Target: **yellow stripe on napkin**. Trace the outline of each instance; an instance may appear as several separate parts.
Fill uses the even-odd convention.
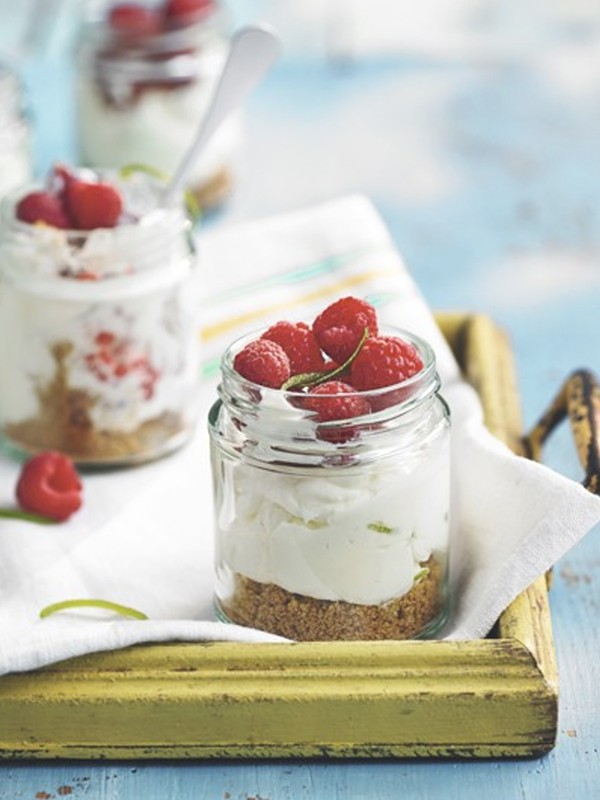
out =
[[[336,295],[353,287],[364,284],[376,278],[397,275],[397,269],[388,267],[384,269],[373,269],[321,287],[312,291],[296,297],[289,297],[286,301],[268,306],[253,309],[243,314],[206,326],[201,329],[201,337],[203,341],[207,342],[227,332],[256,320],[264,319],[276,312],[310,303],[325,297]]]

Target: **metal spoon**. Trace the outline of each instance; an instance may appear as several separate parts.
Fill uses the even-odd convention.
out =
[[[165,207],[171,204],[182,188],[191,168],[206,144],[226,117],[241,104],[263,77],[274,62],[280,51],[280,41],[271,30],[262,26],[253,26],[240,29],[233,37],[228,55],[207,112],[201,122],[192,144],[182,159],[169,183],[162,194],[160,205]]]

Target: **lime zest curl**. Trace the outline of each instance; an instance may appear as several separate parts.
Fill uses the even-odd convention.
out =
[[[76,608],[97,608],[112,611],[122,616],[131,617],[140,620],[148,620],[147,615],[138,610],[115,602],[99,599],[72,599],[58,602],[47,606],[39,612],[39,616],[42,620],[55,613],[65,610]]]
[[[169,180],[169,175],[163,171],[153,166],[139,162],[135,162],[121,167],[119,171],[119,176],[124,179],[127,179],[138,173],[146,174],[157,179],[165,182]]]
[[[424,567],[415,575],[413,580],[413,584],[416,584],[420,582],[426,578],[429,574],[430,570],[428,567]]]
[[[393,532],[393,528],[380,521],[367,524],[367,528],[372,531],[383,534],[389,534]]]
[[[59,524],[58,520],[50,517],[18,509],[12,509],[0,508],[0,518],[15,519],[45,525],[50,525]]]
[[[121,167],[118,174],[121,178],[126,180],[136,174],[141,173],[145,174],[158,180],[165,183],[169,181],[170,177],[167,173],[153,166],[136,162]],[[186,210],[193,224],[197,223],[203,214],[199,203],[195,195],[190,190],[184,190],[184,202]]]
[[[281,390],[286,391],[293,389],[304,388],[320,385],[336,377],[345,371],[351,365],[358,355],[368,337],[369,333],[368,328],[365,328],[358,344],[353,352],[343,364],[330,371],[324,371],[298,374],[291,377],[281,386]]]

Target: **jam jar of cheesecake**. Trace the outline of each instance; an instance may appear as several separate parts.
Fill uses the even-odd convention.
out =
[[[450,497],[449,409],[440,394],[434,354],[427,342],[403,330],[380,329],[375,310],[362,298],[341,298],[322,312],[312,324],[281,322],[233,343],[223,356],[219,397],[209,414],[215,514],[216,612],[219,619],[272,632],[296,640],[399,639],[435,636],[448,616],[449,600],[447,581]]]
[[[218,0],[159,0],[153,3],[103,3],[83,24],[78,48],[77,119],[80,161],[86,165],[119,168],[132,163],[142,163],[168,175],[173,173],[191,142],[211,99],[229,47],[226,21]],[[222,203],[231,190],[241,138],[240,116],[234,113],[219,128],[192,170],[187,187],[204,210]]]
[[[21,84],[15,74],[8,66],[0,64],[0,197],[30,179],[32,170],[31,157],[31,126],[24,109],[24,102]]]
[[[57,166],[51,172],[44,186],[22,188],[4,198],[1,209],[0,278],[0,363],[0,428],[5,444],[25,453],[56,449],[83,465],[118,465],[150,460],[175,449],[189,438],[195,422],[199,374],[196,280],[189,221],[183,207],[162,208],[158,203],[161,186],[142,173],[124,179]]]

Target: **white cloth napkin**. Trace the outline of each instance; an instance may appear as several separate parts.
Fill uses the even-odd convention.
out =
[[[212,609],[212,504],[205,417],[215,396],[219,354],[236,336],[279,319],[308,320],[338,297],[350,294],[366,297],[377,306],[381,321],[409,329],[429,340],[436,350],[445,395],[453,412],[453,510],[458,538],[453,544],[457,603],[447,636],[462,639],[484,637],[506,605],[536,577],[544,572],[600,520],[600,499],[545,467],[517,457],[484,430],[478,397],[461,379],[457,365],[428,308],[394,248],[384,225],[367,199],[353,196],[295,213],[217,231],[199,238],[199,255],[206,298],[200,313],[205,345],[202,419],[193,442],[175,455],[144,467],[85,476],[84,508],[65,524],[50,527],[0,519],[0,673],[28,670],[84,653],[118,648],[141,642],[234,640],[239,641],[274,641],[278,637],[214,621]],[[40,621],[38,612],[46,605],[69,598],[101,598],[143,610],[150,621],[121,620],[96,611],[65,612]],[[11,503],[20,465],[0,456],[0,506]]]

